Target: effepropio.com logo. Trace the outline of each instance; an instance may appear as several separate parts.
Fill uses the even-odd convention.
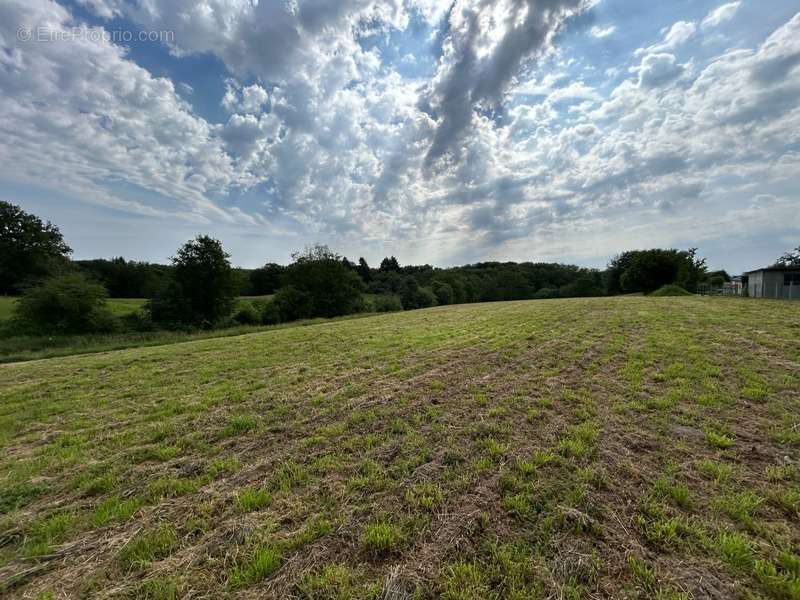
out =
[[[121,43],[144,42],[172,43],[175,39],[174,32],[169,30],[161,31],[134,31],[122,29],[108,30],[104,28],[92,28],[82,27],[54,29],[50,27],[36,27],[22,26],[17,29],[17,40],[21,42],[66,42],[83,41],[95,43]]]

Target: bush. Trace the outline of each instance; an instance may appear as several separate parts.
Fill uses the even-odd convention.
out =
[[[533,294],[533,299],[551,299],[559,297],[559,290],[551,288],[542,288]]]
[[[434,280],[430,286],[434,294],[439,305],[449,305],[454,303],[455,294],[452,286],[448,283],[436,280]]]
[[[144,309],[140,309],[134,313],[122,317],[122,321],[124,325],[124,329],[139,332],[150,332],[155,330],[156,326],[152,319],[150,312]]]
[[[257,325],[262,322],[260,313],[252,303],[242,303],[234,316],[234,320],[238,323],[244,325]]]
[[[404,282],[404,288],[401,294],[401,301],[404,310],[411,310],[430,307],[436,305],[437,300],[435,295],[432,290],[428,288],[420,287],[412,277],[408,277]]]
[[[373,301],[373,310],[380,313],[397,312],[403,310],[403,306],[399,297],[395,295],[377,295]]]
[[[312,301],[310,295],[292,286],[286,286],[278,291],[273,298],[272,302],[277,308],[278,313],[280,317],[280,322],[289,322],[312,317]]]
[[[281,312],[277,303],[271,300],[262,304],[260,310],[261,323],[265,325],[278,325],[281,321]]]
[[[420,287],[418,296],[417,300],[419,308],[425,308],[435,306],[437,305],[437,298],[433,291],[429,288],[425,287]]]
[[[667,297],[688,296],[692,296],[692,294],[682,287],[677,285],[665,285],[656,291],[650,294],[651,297]]]
[[[38,286],[28,289],[18,302],[15,311],[17,319],[28,327],[47,333],[72,333],[111,332],[117,329],[119,324],[106,306],[107,292],[103,286],[88,279],[80,273],[71,273],[50,278]]]

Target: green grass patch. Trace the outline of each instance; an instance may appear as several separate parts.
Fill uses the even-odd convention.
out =
[[[118,553],[117,560],[121,567],[127,570],[135,570],[144,568],[154,561],[163,559],[170,555],[179,545],[177,534],[174,527],[170,525],[163,525],[157,529],[140,533],[130,540]]]
[[[237,502],[240,509],[244,512],[251,512],[259,510],[270,505],[272,501],[272,497],[269,491],[263,488],[246,488],[241,491],[237,497]]]
[[[406,537],[401,527],[388,521],[380,521],[367,525],[361,537],[361,544],[368,552],[380,556],[398,552],[406,541]]]
[[[119,523],[124,522],[131,518],[142,505],[141,500],[134,498],[125,499],[115,496],[102,501],[94,510],[91,517],[92,524],[96,527],[101,527],[111,523]]]
[[[228,577],[228,584],[231,589],[239,589],[259,582],[264,580],[277,571],[283,563],[283,557],[280,551],[274,547],[265,545],[256,547],[242,563],[234,568],[230,573]]]

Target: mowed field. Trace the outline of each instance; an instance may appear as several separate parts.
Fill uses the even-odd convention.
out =
[[[38,598],[420,598],[473,599],[512,598],[800,598],[800,303],[694,298],[616,298],[525,302],[448,307],[263,332],[253,335],[0,366],[0,596]]]

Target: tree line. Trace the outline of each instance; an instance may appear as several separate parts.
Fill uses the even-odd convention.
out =
[[[0,294],[19,295],[15,321],[18,328],[49,333],[113,331],[123,329],[223,327],[238,324],[274,324],[318,317],[328,318],[361,312],[386,312],[462,303],[599,296],[632,293],[650,293],[666,285],[676,285],[691,291],[715,278],[730,279],[725,271],[711,272],[695,250],[658,249],[622,252],[603,271],[570,265],[550,263],[486,262],[444,269],[426,265],[401,265],[395,256],[385,258],[377,267],[371,267],[363,257],[354,262],[318,244],[293,255],[290,265],[269,263],[255,270],[234,269],[221,241],[202,235],[180,246],[168,266],[115,258],[111,260],[70,261],[71,251],[57,227],[8,203],[0,202]],[[143,310],[122,320],[114,317],[105,305],[108,297],[149,299]],[[237,300],[242,296],[261,297],[246,304]],[[780,259],[787,262],[795,257],[790,253]]]

